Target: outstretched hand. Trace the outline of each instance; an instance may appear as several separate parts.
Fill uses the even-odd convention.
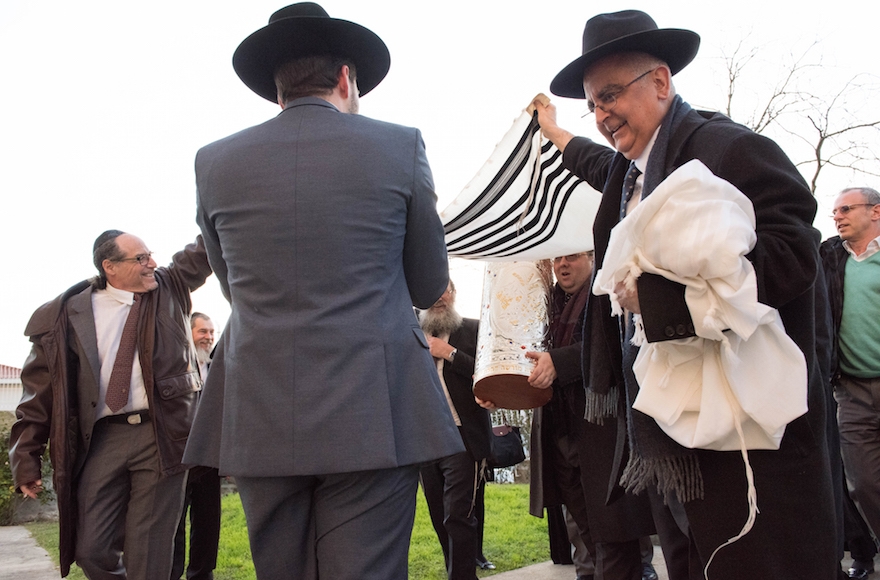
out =
[[[549,388],[557,376],[555,366],[549,353],[529,351],[525,356],[530,359],[535,361],[535,365],[528,379],[531,386],[535,388],[544,389]]]

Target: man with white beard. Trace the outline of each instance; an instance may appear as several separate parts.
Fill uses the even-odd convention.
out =
[[[190,520],[190,539],[189,562],[186,568],[186,580],[212,580],[217,558],[219,544],[221,509],[221,481],[218,469],[198,466],[193,468],[189,472],[184,506],[174,543],[174,558],[170,580],[178,580],[183,576],[185,557],[185,522],[188,507]],[[190,318],[192,336],[201,377],[205,380],[211,360],[215,331],[214,323],[207,315],[199,312],[193,312]]]
[[[420,476],[433,525],[443,550],[449,580],[476,580],[475,565],[478,559],[478,532],[480,524],[476,518],[475,509],[478,494],[482,492],[481,477],[486,459],[491,453],[491,424],[489,413],[475,402],[472,390],[478,326],[478,320],[462,318],[455,308],[455,287],[451,279],[445,293],[428,309],[420,312],[420,324],[426,335],[448,403],[466,450],[425,464],[420,470]]]

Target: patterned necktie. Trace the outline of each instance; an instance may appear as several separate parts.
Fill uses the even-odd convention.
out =
[[[632,198],[637,179],[641,175],[641,171],[637,167],[634,162],[631,162],[625,176],[622,189],[622,194],[620,216],[621,220],[625,217],[628,203]]]
[[[128,403],[134,355],[137,347],[137,329],[138,317],[143,294],[134,294],[132,304],[124,326],[104,401],[114,414]]]

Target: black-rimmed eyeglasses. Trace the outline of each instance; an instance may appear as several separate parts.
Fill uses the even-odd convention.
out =
[[[623,94],[628,87],[640,80],[657,68],[646,71],[628,83],[616,89],[616,87],[606,91],[598,96],[598,104],[589,99],[586,104],[590,113],[594,113],[597,108],[608,114],[615,106],[619,97]]]
[[[153,254],[151,251],[147,253],[137,255],[132,258],[125,258],[114,260],[112,261],[119,262],[125,262],[130,261],[137,262],[138,265],[143,266],[147,265],[150,261]]]

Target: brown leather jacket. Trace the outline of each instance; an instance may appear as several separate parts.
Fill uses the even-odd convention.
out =
[[[17,420],[11,430],[10,459],[15,487],[41,479],[41,457],[48,441],[54,471],[53,480],[59,508],[61,576],[66,576],[74,559],[76,538],[76,479],[89,449],[99,395],[98,377],[100,372],[91,302],[92,284],[85,280],[36,310],[24,331],[33,344],[21,373],[24,395],[16,411]],[[187,469],[181,462],[201,385],[190,332],[191,292],[202,285],[211,272],[200,235],[194,244],[175,254],[170,266],[155,269],[157,288],[145,295],[138,322],[140,361],[151,361],[142,367],[162,472],[167,476]]]

